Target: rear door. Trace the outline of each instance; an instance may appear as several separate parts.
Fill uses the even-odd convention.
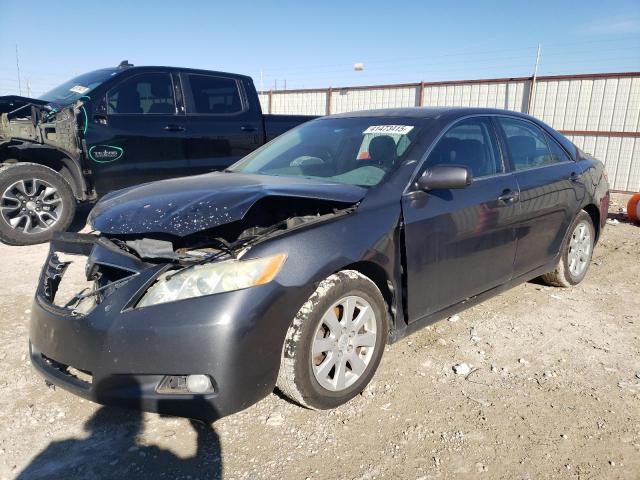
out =
[[[518,188],[514,176],[506,171],[492,121],[484,115],[461,120],[449,128],[434,147],[425,163],[426,168],[436,165],[462,165],[470,169],[474,177],[473,183],[465,189],[437,190],[426,193],[419,191],[406,192],[402,200],[404,222],[408,293],[408,305],[411,322],[503,283],[511,278],[516,249],[515,224],[518,195]]]
[[[130,76],[114,86],[106,93],[104,113],[94,113],[86,135],[88,155],[97,191],[100,195],[116,189],[145,182],[188,174],[184,140],[186,121],[176,101],[177,86],[168,72],[145,72]]]
[[[202,173],[224,169],[260,146],[263,140],[263,128],[261,111],[258,105],[251,105],[241,82],[235,78],[218,75],[194,73],[182,73],[181,78],[186,98],[186,115],[188,120],[187,153],[191,170],[195,173]]]
[[[537,125],[527,120],[511,117],[499,116],[495,117],[501,131],[520,192],[517,233],[517,251],[514,267],[514,275],[519,276],[544,265],[553,259],[559,251],[568,227],[578,211],[585,194],[581,168],[557,142]]]

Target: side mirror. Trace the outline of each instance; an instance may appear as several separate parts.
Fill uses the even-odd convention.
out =
[[[465,188],[472,183],[472,174],[468,168],[460,166],[455,166],[437,165],[426,170],[422,176],[416,181],[416,186],[419,190],[426,191],[441,189],[460,189]]]

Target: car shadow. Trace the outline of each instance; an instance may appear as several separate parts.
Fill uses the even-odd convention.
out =
[[[71,232],[79,232],[84,229],[87,223],[88,216],[90,212],[94,205],[94,203],[81,203],[76,206],[76,210],[74,218],[71,224],[67,230]]]
[[[609,212],[607,219],[612,220],[616,220],[620,223],[630,224],[631,225],[640,226],[640,222],[635,222],[629,218],[629,216],[625,213],[619,213]]]
[[[69,480],[95,478],[123,479],[190,478],[197,478],[205,480],[214,480],[222,478],[222,464],[219,438],[213,426],[193,420],[189,420],[191,428],[195,431],[197,445],[195,454],[190,457],[182,457],[167,449],[154,445],[146,445],[138,439],[142,433],[143,419],[141,411],[106,406],[102,406],[83,424],[88,436],[82,439],[73,438],[52,442],[33,459],[17,476],[17,480],[54,479]],[[177,432],[168,431],[170,438]]]

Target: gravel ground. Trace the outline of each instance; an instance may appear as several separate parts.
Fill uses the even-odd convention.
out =
[[[374,382],[350,403],[330,412],[314,412],[300,408],[274,394],[247,410],[217,422],[211,427],[186,420],[98,406],[58,389],[49,389],[30,366],[27,351],[28,322],[34,286],[48,247],[0,247],[0,270],[4,293],[0,298],[0,358],[5,366],[0,375],[0,478],[49,479],[103,478],[266,479],[481,478],[629,478],[640,478],[640,227],[624,222],[624,215],[615,215],[627,197],[616,196],[611,209],[619,223],[609,225],[596,249],[594,262],[583,284],[571,289],[549,288],[535,282],[522,285],[450,319],[434,324],[387,348]],[[457,375],[451,367],[465,362],[471,368],[469,375]]]

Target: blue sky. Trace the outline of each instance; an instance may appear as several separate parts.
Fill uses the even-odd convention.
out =
[[[125,58],[137,65],[173,65],[251,74],[259,88],[261,70],[264,89],[275,87],[300,88],[531,75],[534,66],[537,44],[543,44],[539,74],[640,71],[640,0],[593,1],[467,1],[445,2],[390,0],[301,2],[217,1],[114,0],[106,1],[81,1],[0,0],[0,94],[18,92],[15,49],[18,44],[23,94],[28,80],[33,94],[38,95],[75,74],[118,63]],[[352,65],[360,61],[365,69],[356,73]]]

